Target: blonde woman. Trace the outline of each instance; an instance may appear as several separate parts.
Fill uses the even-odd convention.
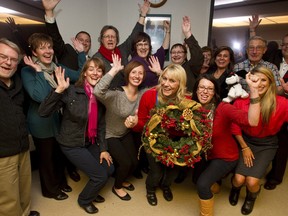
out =
[[[284,122],[288,122],[288,100],[283,97],[275,95],[277,90],[274,76],[271,70],[262,66],[260,66],[253,69],[251,72],[259,77],[260,81],[259,88],[258,87],[259,94],[259,98],[254,98],[252,102],[260,101],[261,107],[261,117],[257,127],[242,127],[241,129],[236,125],[233,126],[233,131],[242,149],[237,167],[235,173],[235,175],[232,180],[232,188],[230,193],[229,200],[231,205],[236,205],[238,201],[239,196],[242,185],[246,184],[246,197],[241,210],[242,214],[246,215],[251,213],[253,209],[254,203],[260,191],[260,180],[264,175],[277,150],[278,145],[277,138],[277,134]],[[234,103],[236,107],[247,111],[249,106],[249,99],[239,99]]]

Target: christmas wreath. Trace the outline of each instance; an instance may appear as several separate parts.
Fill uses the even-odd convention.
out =
[[[211,143],[212,127],[211,120],[207,117],[208,111],[202,108],[200,104],[191,100],[185,99],[178,105],[171,104],[167,106],[158,106],[151,110],[150,119],[145,126],[142,135],[142,143],[147,153],[151,153],[155,160],[160,162],[164,165],[174,167],[173,165],[193,167],[195,163],[201,160],[202,153],[206,153],[208,149],[212,147]]]

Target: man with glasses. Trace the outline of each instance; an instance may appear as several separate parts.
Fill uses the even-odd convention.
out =
[[[31,191],[31,171],[29,145],[28,132],[26,126],[25,116],[23,111],[24,105],[24,92],[22,88],[22,83],[19,76],[16,74],[17,66],[20,60],[20,50],[17,45],[6,39],[0,37],[0,96],[1,100],[0,111],[0,185],[0,215],[11,216],[39,216],[40,214],[36,211],[30,211],[31,201],[30,193]]]
[[[269,62],[263,60],[262,58],[267,49],[267,41],[261,37],[259,36],[253,36],[247,41],[246,52],[249,58],[242,62],[238,63],[234,66],[234,72],[236,72],[240,77],[240,84],[242,85],[243,89],[249,92],[249,89],[247,84],[243,75],[243,70],[246,73],[250,71],[255,67],[259,65],[260,65],[264,66],[268,68],[273,72],[278,92],[282,92],[282,89],[280,81],[280,76],[277,67],[273,64]]]

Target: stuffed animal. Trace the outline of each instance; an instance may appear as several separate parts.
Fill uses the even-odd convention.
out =
[[[231,102],[237,98],[239,97],[243,98],[247,98],[249,96],[247,92],[244,90],[239,82],[239,76],[237,74],[233,73],[233,74],[226,78],[225,82],[227,83],[229,89],[228,96],[225,98],[223,98],[223,101],[226,102],[230,103]]]

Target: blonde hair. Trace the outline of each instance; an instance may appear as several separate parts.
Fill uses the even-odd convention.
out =
[[[255,74],[259,73],[264,75],[267,77],[269,82],[269,86],[267,90],[264,94],[260,96],[261,98],[261,102],[260,100],[261,108],[262,120],[266,125],[269,121],[269,120],[273,113],[276,109],[276,85],[274,75],[270,69],[263,66],[257,66],[250,72],[254,74]]]
[[[176,104],[180,103],[188,94],[186,91],[186,86],[187,78],[186,73],[184,69],[181,65],[177,64],[171,64],[166,67],[161,75],[160,75],[158,83],[159,83],[156,88],[158,92],[158,99],[161,104],[167,104],[167,102],[172,102]],[[164,96],[161,90],[161,84],[164,75],[166,75],[178,81],[179,81],[179,87],[175,95],[175,97],[171,98],[166,98],[168,97]]]

